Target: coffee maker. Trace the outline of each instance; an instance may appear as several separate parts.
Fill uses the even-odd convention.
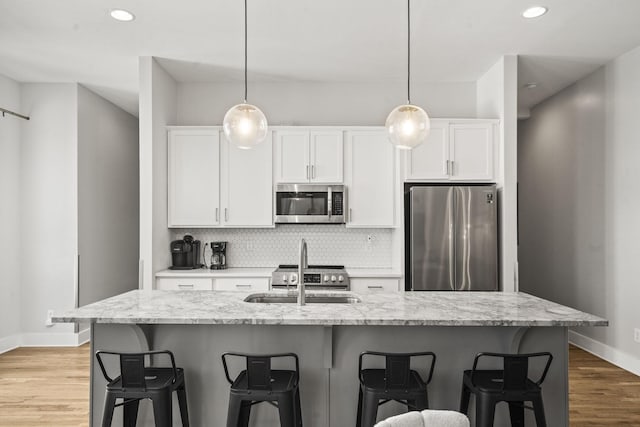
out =
[[[215,270],[221,270],[227,268],[226,261],[226,248],[227,242],[211,242],[210,244],[212,252],[211,259],[211,265],[210,269]]]
[[[171,242],[170,247],[172,258],[172,265],[169,269],[178,270],[183,270],[196,269],[201,267],[200,258],[200,251],[201,243],[199,240],[195,240],[191,235],[185,235],[182,240],[176,240]]]

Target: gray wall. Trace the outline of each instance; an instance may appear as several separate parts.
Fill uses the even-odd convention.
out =
[[[609,328],[583,328],[576,331],[586,338],[581,342],[610,360],[623,364],[627,369],[640,370],[640,344],[633,341],[634,328],[640,328],[640,314],[636,306],[640,298],[637,269],[640,258],[640,191],[640,129],[638,112],[640,108],[640,48],[635,48],[532,109],[531,118],[519,124],[518,168],[519,188],[519,231],[520,289],[610,319]]]
[[[139,182],[138,119],[80,85],[78,91],[78,246],[80,258],[79,303],[83,305],[138,288],[139,226]]]
[[[19,203],[20,199],[19,184],[20,128],[21,119],[11,116],[0,117],[0,223],[4,225],[0,229],[0,239],[3,243],[0,253],[0,319],[0,352],[15,345],[13,336],[19,332],[20,328],[19,308],[20,300],[20,267],[19,263],[20,243],[20,218]],[[20,88],[17,82],[0,75],[0,91],[1,107],[17,112],[21,112],[20,95]]]

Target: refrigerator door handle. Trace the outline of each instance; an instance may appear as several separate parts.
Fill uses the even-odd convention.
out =
[[[454,223],[454,217],[456,202],[455,188],[453,186],[449,192],[449,261],[449,286],[451,290],[458,290],[456,286],[455,261],[456,249],[455,247],[456,241],[454,238],[455,234]]]

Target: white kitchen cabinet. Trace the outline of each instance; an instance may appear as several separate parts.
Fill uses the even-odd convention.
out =
[[[269,278],[254,278],[214,278],[214,290],[219,291],[269,291]]]
[[[394,210],[395,204],[395,147],[390,143],[385,129],[378,130],[347,131],[347,147],[346,168],[348,220],[346,226],[351,227],[374,228],[390,228],[395,226]]]
[[[223,151],[221,170],[222,174],[221,187],[222,202],[221,207],[221,225],[228,227],[268,227],[273,226],[272,143],[272,135],[270,132],[264,142],[250,149],[241,149],[229,143],[223,135],[222,153]]]
[[[212,278],[204,278],[182,277],[180,278],[156,278],[156,289],[161,290],[213,290]]]
[[[459,123],[436,119],[431,122],[431,131],[427,141],[413,149],[407,152],[407,180],[454,181],[494,181],[495,151],[494,132],[495,122]]]
[[[168,151],[168,227],[210,227],[219,225],[220,194],[219,190],[220,176],[220,132],[216,129],[173,129],[169,130]]]
[[[226,141],[219,127],[204,127],[200,128],[173,128],[169,130],[168,217],[168,226],[175,228],[195,227],[200,228],[235,227],[273,227],[273,150],[272,133],[269,134],[264,142],[249,150],[240,149]]]
[[[320,183],[343,183],[343,132],[339,130],[301,130],[276,130],[276,181],[280,183],[303,183],[307,182]]]
[[[391,278],[377,279],[379,278],[350,278],[350,290],[355,293],[365,294],[379,292],[399,292],[399,280]]]

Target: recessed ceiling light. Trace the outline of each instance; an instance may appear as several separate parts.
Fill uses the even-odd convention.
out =
[[[110,13],[111,17],[119,21],[127,22],[135,19],[135,16],[130,12],[126,10],[122,9],[114,9],[110,11]]]
[[[539,84],[535,82],[531,82],[524,85],[525,88],[528,89],[533,89],[537,87],[538,85]]]
[[[546,7],[542,6],[534,6],[525,10],[521,15],[525,18],[536,18],[541,16],[545,14],[548,10]]]

